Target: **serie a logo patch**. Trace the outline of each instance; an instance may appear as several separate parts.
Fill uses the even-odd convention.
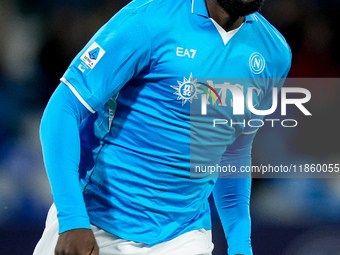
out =
[[[105,53],[105,51],[95,42],[93,42],[91,46],[87,49],[81,57],[80,59],[84,62],[83,63],[91,69],[93,69],[103,56]]]

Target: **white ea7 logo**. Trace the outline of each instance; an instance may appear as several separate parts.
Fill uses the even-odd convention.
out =
[[[259,74],[262,73],[265,67],[265,60],[261,54],[256,52],[257,53],[254,53],[250,56],[249,63],[251,71],[255,74]]]

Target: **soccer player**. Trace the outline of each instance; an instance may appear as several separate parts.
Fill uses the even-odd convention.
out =
[[[199,89],[197,78],[237,78],[251,78],[254,82],[242,84],[245,94],[248,87],[256,86],[258,109],[270,109],[270,98],[273,87],[282,85],[269,79],[286,77],[290,67],[291,55],[288,45],[278,31],[258,12],[264,0],[134,0],[126,6],[99,30],[72,62],[46,107],[41,124],[41,138],[46,169],[52,189],[54,202],[48,214],[45,231],[35,250],[34,255],[70,254],[83,255],[166,254],[187,255],[212,254],[210,209],[207,200],[212,191],[228,244],[228,255],[251,255],[249,202],[251,181],[249,172],[240,178],[191,178],[192,151],[201,151],[197,162],[218,163],[222,166],[249,166],[251,146],[256,129],[244,125],[215,127],[211,124],[203,133],[191,121],[190,111],[198,101]],[[214,107],[223,112],[225,120],[233,118],[233,111],[228,101]],[[249,120],[252,116],[246,108],[245,114],[237,119]],[[257,78],[266,78],[267,83],[256,83]],[[208,115],[213,109],[208,105]],[[208,94],[214,89],[211,85]],[[194,136],[197,130],[200,136]]]

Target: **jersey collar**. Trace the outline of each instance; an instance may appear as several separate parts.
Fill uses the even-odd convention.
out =
[[[205,1],[206,0],[191,0],[192,2],[192,6],[191,11],[194,15],[195,14],[209,18],[209,16]],[[256,16],[254,13],[246,16],[245,17],[245,22],[249,22],[256,21]]]
[[[250,14],[246,16],[245,17],[245,21],[246,23],[249,22],[257,21],[256,14],[257,13],[254,13]]]
[[[192,7],[191,12],[195,14],[203,16],[209,18],[209,16],[205,1],[206,0],[191,0],[192,2]]]

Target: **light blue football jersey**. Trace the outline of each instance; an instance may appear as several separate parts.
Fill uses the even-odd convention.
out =
[[[211,229],[210,211],[207,200],[214,186],[215,178],[190,178],[191,147],[199,148],[202,164],[218,163],[227,147],[242,133],[253,131],[241,126],[235,127],[225,126],[219,129],[213,129],[211,124],[206,130],[194,130],[190,122],[192,118],[200,119],[200,112],[190,112],[195,105],[200,109],[198,82],[214,78],[224,79],[247,78],[243,88],[254,86],[261,91],[256,100],[258,106],[270,93],[274,84],[270,78],[281,78],[286,76],[290,67],[291,55],[288,45],[280,34],[264,17],[257,13],[246,16],[244,23],[237,33],[225,44],[226,32],[210,19],[204,0],[135,0],[126,6],[99,30],[73,61],[61,80],[68,85],[81,102],[94,114],[87,118],[81,126],[82,158],[80,168],[81,185],[91,223],[122,238],[152,245],[174,238],[189,231],[202,228]],[[232,108],[220,106],[218,114],[223,114],[227,118],[232,118]],[[251,119],[251,114],[247,109],[244,115],[235,118],[239,121]],[[193,131],[205,135],[192,137]],[[255,82],[265,78],[268,82]]]

